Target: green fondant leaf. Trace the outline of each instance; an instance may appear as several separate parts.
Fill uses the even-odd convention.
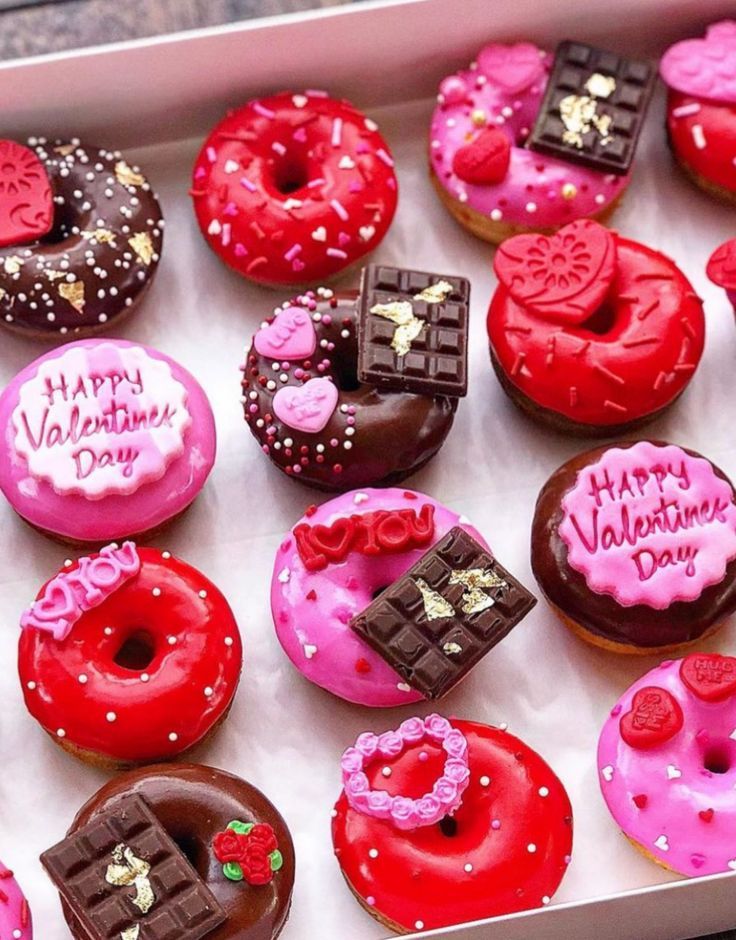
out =
[[[223,873],[227,879],[237,882],[242,881],[244,877],[243,871],[241,865],[235,862],[228,862],[223,867]]]
[[[283,865],[283,857],[280,851],[278,849],[271,853],[269,857],[271,870],[275,872],[281,869]]]
[[[254,827],[254,823],[244,823],[238,820],[234,820],[228,824],[227,828],[233,830],[238,833],[247,835]]]

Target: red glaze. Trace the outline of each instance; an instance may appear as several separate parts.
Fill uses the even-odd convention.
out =
[[[33,151],[11,140],[0,140],[0,247],[20,245],[37,240],[48,234],[53,225],[54,209],[50,182],[44,166]]]
[[[670,90],[668,95],[667,124],[671,145],[678,159],[698,176],[736,194],[736,105],[716,102]]]
[[[388,146],[372,121],[348,103],[314,92],[299,94],[284,93],[252,102],[231,113],[210,133],[195,163],[192,194],[199,225],[213,250],[241,275],[261,283],[290,285],[328,279],[379,245],[392,220],[397,205],[397,183]]]
[[[439,825],[403,831],[385,821],[351,810],[343,793],[337,802],[332,830],[335,853],[348,884],[381,921],[400,931],[433,929],[534,908],[547,902],[563,878],[572,848],[572,810],[562,784],[541,757],[513,735],[478,723],[457,720],[451,723],[468,738],[471,778],[461,806],[453,818],[457,828],[454,835],[445,835]],[[365,770],[371,787],[416,798],[429,791],[442,770],[445,755],[435,743],[411,747],[392,761],[379,760]],[[382,768],[390,765],[391,776],[383,777]],[[429,756],[423,762],[418,756],[423,752]]]
[[[515,300],[503,283],[497,289],[490,304],[487,325],[492,351],[508,381],[536,404],[575,422],[595,428],[631,422],[662,409],[677,397],[688,383],[703,353],[705,324],[701,303],[689,282],[672,261],[652,249],[614,234],[617,263],[612,282],[603,303],[587,322],[561,324],[555,312],[542,316]]]
[[[685,685],[697,696],[706,702],[719,702],[736,694],[736,658],[717,654],[694,653],[683,659],[680,668],[680,675]]]
[[[242,662],[242,649],[238,628],[228,603],[218,589],[195,568],[153,548],[138,548],[142,569],[95,608],[83,613],[65,640],[57,642],[50,633],[32,628],[22,630],[19,647],[19,672],[27,709],[48,733],[67,743],[116,763],[131,764],[173,758],[201,740],[225,714],[236,690]],[[154,658],[142,668],[125,668],[114,660],[126,640],[142,632],[148,635]],[[63,570],[74,571],[76,563]]]
[[[730,291],[736,290],[736,239],[731,239],[718,247],[712,254],[707,262],[706,273],[709,279],[714,283]]]
[[[667,690],[655,687],[646,687],[637,692],[632,702],[632,709],[621,717],[620,728],[622,739],[633,748],[646,749],[655,747],[667,741],[681,730],[684,720],[682,710],[678,702]]]
[[[500,128],[491,127],[482,131],[475,140],[457,150],[453,159],[453,172],[463,181],[473,184],[483,185],[501,182],[507,174],[510,162],[511,146],[508,136]]]

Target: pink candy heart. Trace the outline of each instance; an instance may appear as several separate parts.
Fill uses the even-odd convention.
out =
[[[290,361],[308,359],[316,349],[316,334],[308,311],[301,307],[291,306],[280,311],[273,322],[256,333],[254,340],[255,349],[259,354],[273,359]]]
[[[293,429],[307,433],[320,433],[328,423],[337,405],[338,391],[335,385],[328,378],[312,378],[301,386],[289,386],[279,389],[273,398],[273,409],[276,416],[285,424]]]
[[[665,83],[671,88],[682,93],[718,101],[736,103],[736,22],[725,21],[710,26],[704,39],[692,39],[677,43],[668,49],[661,61],[660,72]]]
[[[477,61],[479,71],[509,95],[519,94],[536,81],[541,79],[545,71],[543,53],[532,43],[520,43],[512,46],[497,44],[490,44],[479,53]]]

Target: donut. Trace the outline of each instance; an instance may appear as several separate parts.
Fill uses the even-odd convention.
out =
[[[421,701],[422,697],[349,627],[351,619],[362,612],[380,591],[398,579],[452,528],[459,525],[482,545],[486,544],[478,532],[463,518],[430,497],[410,490],[367,488],[339,496],[318,507],[312,505],[280,544],[276,555],[271,586],[271,606],[277,637],[289,659],[308,680],[351,703],[375,707],[391,707]]]
[[[106,546],[98,553],[65,563],[59,572],[43,585],[33,603],[22,613],[18,660],[19,676],[27,709],[54,741],[72,755],[95,765],[118,767],[173,758],[204,740],[227,715],[237,687],[242,661],[240,634],[231,609],[218,588],[194,568],[157,549],[138,547],[131,541]]]
[[[9,940],[33,940],[33,928],[30,907],[11,870],[0,862],[0,936]]]
[[[487,320],[492,365],[506,394],[521,410],[539,423],[576,435],[623,434],[656,418],[678,398],[692,378],[704,349],[705,323],[701,301],[684,275],[670,259],[646,246],[613,233],[592,220],[578,220],[552,235],[519,235],[502,243],[495,255],[494,268],[500,282],[490,302]]]
[[[711,255],[707,263],[706,274],[713,283],[725,289],[728,299],[736,312],[736,239],[731,239],[718,247]]]
[[[95,340],[72,342],[38,358],[19,373],[0,394],[0,427],[4,428],[0,449],[0,488],[16,512],[31,525],[57,540],[79,544],[96,544],[155,531],[182,513],[200,492],[213,465],[215,453],[215,427],[211,408],[202,388],[188,371],[164,354],[149,347],[120,340]]]
[[[714,196],[731,202],[736,200],[736,55],[736,21],[728,20],[708,26],[705,38],[691,39],[679,42],[669,48],[663,57],[660,66],[660,74],[668,89],[666,125],[669,143],[677,163],[694,183]]]
[[[344,100],[339,102],[320,91],[311,90],[303,93],[283,93],[250,102],[229,114],[209,134],[195,162],[191,194],[198,223],[209,246],[228,265],[248,280],[272,286],[307,284],[330,279],[379,245],[386,233],[396,210],[398,192],[393,157],[375,122]]]
[[[358,378],[358,319],[356,290],[337,293],[326,287],[300,295],[276,309],[256,333],[242,369],[242,401],[246,422],[265,453],[279,469],[303,483],[322,490],[338,491],[380,483],[388,485],[400,482],[426,464],[440,448],[452,426],[458,399],[445,395],[418,394],[361,383]]]
[[[573,632],[594,645],[620,653],[655,654],[682,648],[715,632],[736,608],[736,508],[732,483],[719,468],[695,451],[660,441],[628,441],[597,448],[566,461],[548,480],[538,496],[532,528],[531,558],[534,574],[551,607]]]
[[[0,323],[14,332],[36,339],[76,338],[101,332],[119,324],[139,301],[154,278],[162,250],[164,222],[158,200],[138,166],[130,165],[121,153],[84,144],[78,139],[49,141],[45,138],[31,138],[26,146],[11,140],[0,140],[0,162],[4,171],[0,187]]]
[[[295,859],[293,842],[285,821],[270,801],[252,785],[224,771],[196,764],[170,763],[127,772],[119,775],[100,789],[79,811],[70,829],[71,834],[108,812],[132,795],[141,797],[164,829],[191,862],[199,877],[224,910],[226,921],[207,934],[207,940],[276,940],[289,916],[294,881]],[[221,862],[223,857],[239,856],[238,848],[257,840],[250,835],[240,834],[251,824],[258,826],[257,838],[268,841],[268,849],[275,842],[280,859],[280,868],[260,877],[253,877],[244,860],[234,863]],[[75,940],[88,940],[68,905],[62,904],[67,924]],[[233,852],[231,823],[238,826],[239,836]],[[240,880],[233,880],[234,864],[241,868]]]
[[[579,218],[605,218],[612,212],[628,184],[630,176],[602,173],[530,150],[524,146],[539,112],[553,57],[528,41],[509,46],[493,43],[483,48],[470,68],[446,77],[439,86],[438,102],[431,119],[429,160],[431,180],[443,204],[457,221],[477,237],[495,243],[515,234],[532,231],[551,232]]]
[[[633,683],[614,706],[601,731],[598,747],[599,782],[606,804],[619,828],[638,849],[662,866],[685,876],[707,875],[736,870],[733,791],[736,784],[733,737],[736,716],[736,658],[712,653],[695,652],[680,660],[664,662]]]
[[[548,904],[564,876],[572,852],[572,810],[566,791],[554,772],[536,752],[505,730],[466,720],[451,720],[433,713],[425,718],[408,718],[394,731],[360,734],[354,746],[347,749],[341,759],[343,790],[333,812],[332,833],[335,854],[348,886],[364,909],[384,926],[399,933],[431,930],[536,908]]]

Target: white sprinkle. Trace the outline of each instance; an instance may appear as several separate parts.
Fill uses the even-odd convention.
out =
[[[224,643],[225,641],[225,645],[229,647],[233,645],[233,641],[232,637],[226,637]]]
[[[104,631],[103,631],[106,636],[111,636],[113,633],[113,629],[109,626],[104,628]]]
[[[369,497],[366,493],[358,492],[353,495],[353,500],[356,505],[359,505],[369,500]]]
[[[423,930],[424,928],[424,922],[418,919],[415,923],[415,928],[418,930]]]
[[[406,693],[411,692],[411,688],[408,684],[401,682],[397,684],[397,688],[399,691],[406,692]]]
[[[378,850],[374,848],[371,848],[368,853],[369,857],[373,859],[377,858],[379,854]]]
[[[550,903],[551,899],[550,897],[546,895],[542,897],[542,904],[546,906]]]
[[[529,843],[527,846],[527,850],[530,854],[534,854],[537,850],[537,846],[533,843]]]
[[[83,673],[78,676],[78,680],[80,684],[85,685],[88,681],[88,676]]]
[[[540,797],[544,798],[548,796],[549,794],[549,789],[545,786],[541,787],[540,787],[538,792],[540,796]]]
[[[317,653],[318,649],[317,645],[309,644],[304,644],[303,651],[305,656],[309,661]]]
[[[654,846],[658,848],[663,851],[669,851],[669,845],[666,835],[660,835],[654,842]]]
[[[603,205],[605,202],[605,196],[602,194],[597,194],[595,197],[595,202],[599,205]]]
[[[66,732],[63,728],[59,728],[56,733],[58,738],[63,738],[66,736]]]
[[[162,554],[162,558],[166,560],[168,560],[172,557],[170,551],[163,551]]]
[[[177,640],[175,636],[171,635],[172,636],[169,636],[167,641],[169,645],[174,646],[172,645],[176,645]]]
[[[614,768],[610,765],[605,766],[607,767],[602,768],[601,773],[602,777],[609,783],[613,778],[614,772]]]
[[[291,573],[289,567],[284,567],[280,572],[278,576],[279,583],[288,583],[290,579],[290,575]]]
[[[332,129],[331,142],[333,147],[337,147],[341,146],[342,138],[342,132],[343,122],[342,118],[338,117],[334,119]]]
[[[490,216],[491,220],[495,221],[499,221],[503,218],[503,214],[501,210],[496,208],[491,211]]]
[[[383,776],[387,778],[391,776],[392,772],[391,768],[387,766],[384,766],[381,772]]]
[[[208,698],[212,696],[214,691],[212,687],[211,686],[207,686],[204,690],[204,696]]]
[[[208,227],[208,234],[215,236],[220,235],[222,230],[222,226],[218,219],[213,219],[210,223]]]
[[[482,787],[488,787],[490,784],[490,777],[486,775],[482,776],[481,775],[479,782]]]
[[[272,143],[272,148],[278,155],[283,156],[286,152],[286,147],[282,143],[278,142]]]
[[[308,102],[308,98],[304,95],[292,95],[292,101],[295,107],[300,108],[304,108]]]
[[[162,594],[161,588],[155,586],[152,590],[152,594],[154,597],[158,597]]]
[[[388,153],[384,149],[380,148],[376,151],[376,156],[389,167],[394,167],[394,161]]]
[[[672,117],[679,118],[690,116],[699,113],[701,109],[701,104],[694,102],[687,105],[681,106],[672,110]]]
[[[109,711],[106,715],[106,719],[109,723],[113,723],[116,721],[117,717],[116,713],[112,711]]]
[[[240,168],[238,163],[235,160],[229,159],[224,163],[224,172],[229,175],[237,172]]]
[[[140,681],[144,683],[146,683],[150,680],[150,676],[148,673],[144,672],[140,674]]]
[[[175,743],[178,739],[178,734],[174,732],[171,732],[168,736],[170,742]]]
[[[342,221],[347,221],[349,218],[349,214],[338,200],[334,199],[329,202],[331,207]]]
[[[198,592],[198,595],[201,599],[205,599],[207,596],[207,591],[203,589]]]
[[[667,766],[667,777],[671,780],[680,778],[682,776],[682,772],[674,765],[671,764]]]
[[[707,143],[702,125],[698,124],[694,124],[691,129],[692,138],[696,148],[701,150],[706,148]]]
[[[473,867],[471,863],[466,863],[464,866],[464,870],[466,873],[470,873],[473,871]]]
[[[344,155],[340,160],[338,166],[341,169],[347,169],[349,170],[355,168],[355,163],[348,155]]]
[[[531,201],[527,203],[525,208],[528,213],[533,214],[537,209],[537,204],[532,201]]]
[[[370,131],[374,132],[378,130],[378,124],[373,120],[367,117],[364,122],[366,128]]]
[[[34,691],[37,687],[37,685],[35,681],[29,681],[27,684],[27,689],[31,691]]]

